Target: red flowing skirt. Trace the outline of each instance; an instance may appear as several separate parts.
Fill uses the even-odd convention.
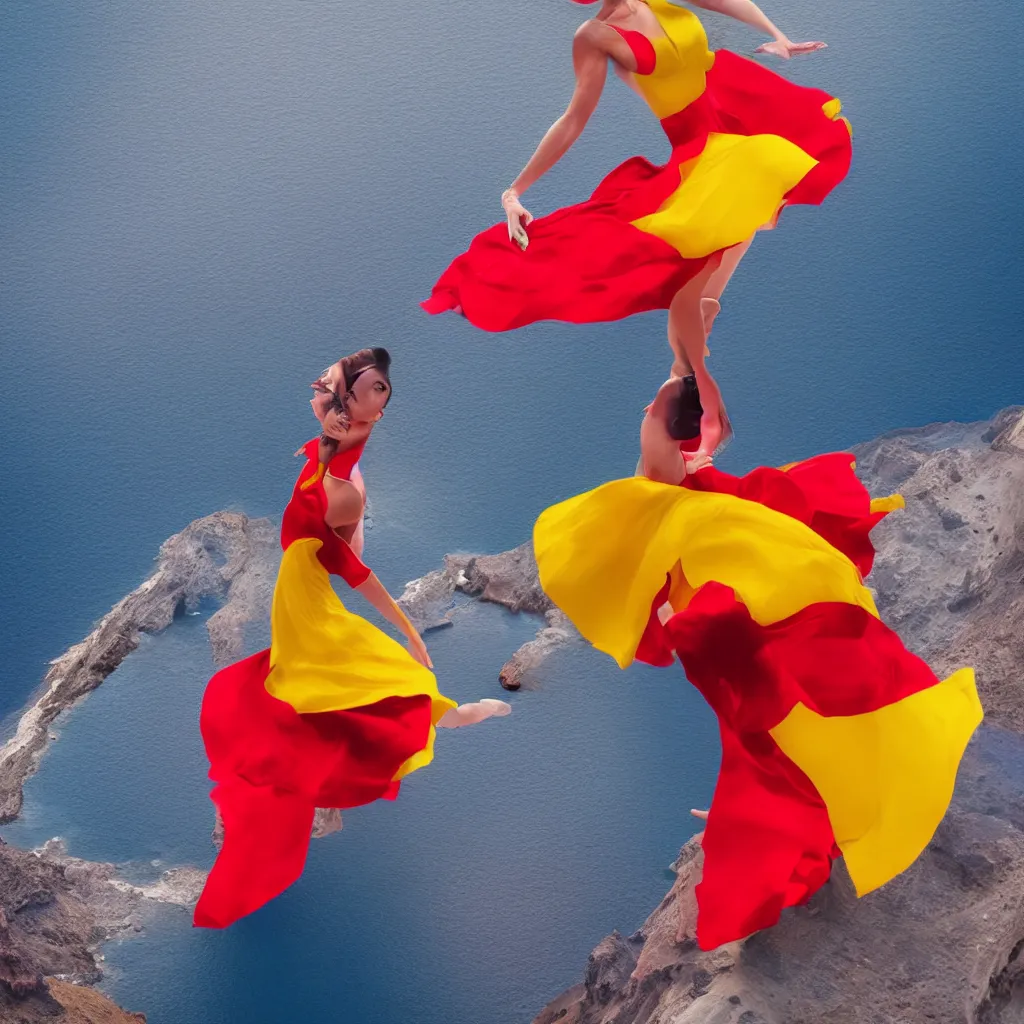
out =
[[[269,671],[269,649],[224,668],[211,679],[204,696],[200,724],[215,787],[212,796],[224,820],[224,842],[196,908],[193,922],[200,927],[223,928],[262,906],[292,884],[303,871],[316,807],[348,808],[398,796],[399,783],[393,779],[404,763],[427,745],[431,721],[431,697],[390,697],[365,707],[303,715],[268,693],[264,685]]]

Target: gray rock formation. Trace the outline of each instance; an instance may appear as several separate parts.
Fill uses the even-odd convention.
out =
[[[964,664],[974,664],[988,721],[968,750],[950,813],[919,863],[884,889],[857,902],[842,868],[807,907],[788,912],[778,927],[711,953],[697,951],[693,936],[702,855],[698,835],[681,851],[673,887],[639,932],[626,939],[615,932],[594,951],[582,983],[542,1011],[536,1024],[811,1024],[1024,1023],[1024,737],[1024,708],[1024,408],[1016,407],[983,424],[946,424],[894,432],[855,449],[861,475],[874,494],[902,491],[908,511],[891,515],[875,532],[879,555],[870,581],[885,619],[943,675]],[[180,608],[195,609],[207,598],[223,602],[208,624],[215,663],[225,663],[240,655],[247,622],[267,616],[279,554],[276,531],[268,521],[224,511],[197,521],[164,543],[154,575],[107,614],[87,638],[53,663],[39,698],[22,716],[15,736],[0,749],[0,823],[19,814],[22,784],[44,753],[53,719],[100,684],[138,644],[141,633],[166,629]],[[0,843],[0,1020],[60,1020],[72,1024],[139,1020],[78,983],[98,979],[99,942],[140,929],[152,901],[193,904],[205,876],[192,868],[173,869],[151,885],[130,883],[113,867],[72,859],[58,842],[30,854]],[[451,625],[457,593],[544,618],[536,637],[512,656],[499,677],[509,690],[534,681],[547,654],[579,636],[540,590],[531,545],[494,555],[448,555],[443,568],[407,585],[400,601],[421,631]],[[341,822],[325,811],[316,818],[315,835],[333,832]]]
[[[565,616],[553,606],[540,587],[531,543],[494,555],[449,554],[445,556],[444,567],[409,583],[398,601],[420,632],[452,625],[456,592],[488,602],[499,604],[514,612],[543,616],[544,621],[535,638],[516,651],[499,673],[499,680],[505,689],[516,690],[535,681],[537,670],[550,652],[568,642],[579,639],[579,635]]]
[[[144,583],[110,610],[87,637],[53,662],[44,682],[42,696],[21,716],[16,733],[0,750],[0,824],[14,819],[21,812],[23,783],[35,770],[50,738],[49,727],[59,714],[90,693],[138,646],[141,633],[155,633],[169,626],[179,609],[195,610],[205,598],[225,602],[207,623],[216,661],[231,661],[241,650],[245,623],[268,608],[279,554],[275,530],[267,519],[253,520],[239,513],[219,512],[196,521],[166,541],[160,551],[156,570]]]
[[[706,954],[695,947],[696,886],[703,858],[698,834],[682,848],[671,889],[639,931],[627,939],[615,932],[593,951],[582,983],[559,996],[538,1015],[534,1024],[1011,1024],[1024,1022],[1024,505],[1024,408],[1014,407],[981,424],[945,424],[896,432],[855,448],[859,472],[873,494],[904,493],[908,509],[891,515],[874,531],[878,557],[870,580],[885,620],[943,676],[964,664],[974,665],[987,720],[967,750],[950,810],[925,853],[908,871],[878,891],[858,901],[840,860],[831,880],[805,907],[787,911],[778,926]]]
[[[146,1020],[142,1014],[128,1014],[97,992],[79,987],[84,982],[97,981],[100,975],[97,960],[98,945],[111,934],[98,922],[95,913],[80,891],[83,884],[93,884],[74,872],[83,862],[63,862],[43,854],[29,853],[0,842],[0,1020],[30,1024],[45,1021],[59,1024],[137,1024]],[[117,913],[130,914],[130,905],[126,902]]]

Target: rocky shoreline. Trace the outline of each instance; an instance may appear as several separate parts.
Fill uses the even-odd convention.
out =
[[[66,1024],[123,1024],[145,1022],[145,1014],[125,1012],[100,993],[88,987],[102,979],[102,944],[122,935],[141,932],[156,903],[193,904],[205,874],[188,868],[171,869],[151,886],[136,886],[119,878],[114,865],[93,863],[70,857],[60,840],[52,840],[39,851],[24,851],[0,841],[0,1020],[28,1024],[56,1021]]]
[[[640,930],[627,939],[614,932],[591,955],[584,981],[549,1004],[534,1024],[796,1024],[824,1020],[855,1024],[973,1021],[994,1024],[1024,1020],[1024,807],[1024,482],[1024,407],[1013,407],[985,423],[936,425],[891,433],[854,449],[860,474],[873,494],[902,491],[908,510],[892,515],[876,531],[878,558],[870,582],[885,620],[943,676],[963,664],[974,664],[988,721],[968,750],[952,809],[925,856],[906,874],[866,900],[855,901],[842,869],[808,907],[788,914],[777,928],[708,955],[698,952],[692,934],[701,857],[699,835],[682,848],[672,889]],[[15,733],[0,749],[0,824],[18,817],[24,784],[45,753],[56,717],[94,690],[138,646],[141,634],[163,631],[182,612],[214,600],[221,605],[207,622],[215,664],[240,656],[248,623],[267,617],[280,551],[273,523],[223,511],[197,520],[162,545],[154,574],[103,617],[89,636],[51,664],[38,699],[22,714]],[[85,986],[99,980],[102,942],[141,930],[148,908],[161,901],[191,906],[205,878],[198,869],[176,868],[148,887],[127,882],[114,867],[70,858],[58,840],[29,853],[0,842],[0,1020],[90,1022],[139,1021]],[[441,568],[407,585],[399,601],[421,631],[451,627],[458,594],[539,618],[538,634],[503,665],[498,679],[507,690],[536,684],[548,653],[580,637],[541,591],[530,543],[496,555],[447,554]]]

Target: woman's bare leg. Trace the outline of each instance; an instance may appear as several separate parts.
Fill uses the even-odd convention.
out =
[[[711,324],[720,306],[718,299],[751,243],[751,238],[724,251],[716,261],[708,263],[701,272],[683,286],[673,299],[669,309],[668,326],[668,340],[675,356],[671,374],[678,376],[694,373],[704,411],[701,427],[702,441],[700,451],[708,456],[716,450],[727,430],[720,390],[705,365],[705,358],[709,354],[706,343]]]
[[[753,235],[745,241],[725,251],[717,268],[712,274],[703,290],[700,304],[705,334],[705,343],[704,354],[706,358],[709,354],[707,339],[710,334],[714,321],[721,309],[720,299],[731,277],[753,241]]]
[[[670,303],[668,321],[668,340],[675,356],[671,372],[673,376],[684,376],[691,373],[695,376],[703,407],[702,434],[705,422],[713,430],[721,430],[721,396],[716,383],[705,365],[705,336],[701,300],[717,265],[709,263],[701,272],[683,286]],[[707,451],[714,451],[716,441]]]

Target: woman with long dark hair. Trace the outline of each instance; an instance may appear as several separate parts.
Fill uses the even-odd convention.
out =
[[[261,906],[295,882],[303,869],[316,808],[343,809],[397,796],[402,778],[432,761],[435,727],[456,728],[510,713],[510,705],[492,698],[460,706],[439,692],[425,645],[411,622],[355,550],[366,494],[355,478],[358,459],[391,394],[388,353],[374,348],[339,360],[315,385],[314,409],[325,433],[304,446],[305,462],[283,516],[281,536],[283,552],[271,610],[271,647],[215,673],[204,695],[200,724],[215,786],[212,796],[223,824],[224,842],[194,913],[196,926],[224,927]],[[407,636],[408,650],[342,604],[331,585],[331,575],[339,576]]]

